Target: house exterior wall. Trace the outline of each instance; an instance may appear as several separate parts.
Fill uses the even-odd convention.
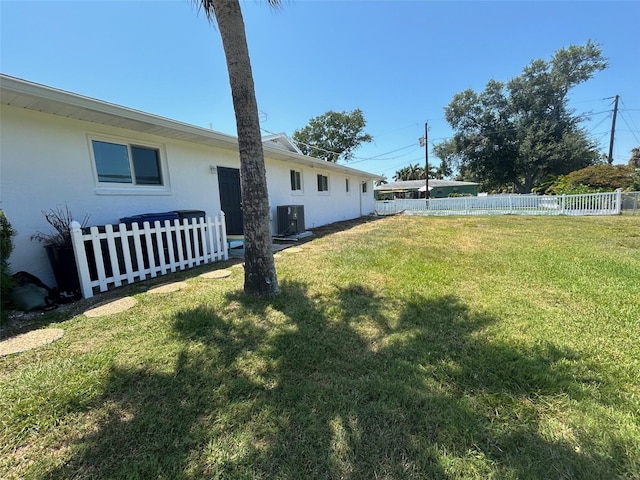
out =
[[[90,214],[88,225],[99,225],[118,222],[120,218],[133,215],[183,209],[204,210],[209,217],[221,211],[217,176],[210,166],[240,168],[237,151],[199,145],[131,131],[3,105],[0,112],[0,205],[17,233],[10,262],[11,271],[27,270],[51,285],[56,284],[41,243],[30,239],[35,233],[52,231],[41,212],[67,205],[76,220],[81,221],[85,214]],[[265,158],[274,234],[277,227],[276,209],[277,205],[300,204],[305,206],[306,228],[310,228],[367,214],[374,210],[373,190],[370,179],[367,193],[361,198],[360,182],[366,179],[352,177],[350,196],[344,193],[344,176],[327,170],[331,186],[328,194],[317,194],[315,168],[292,166],[289,162]],[[91,148],[91,137],[128,143],[148,144],[160,149],[166,188],[159,189],[131,188],[124,190],[100,187],[97,183]],[[293,168],[303,171],[304,186],[303,195],[291,194],[289,171]]]
[[[320,168],[294,165],[280,161],[273,161],[266,159],[266,166],[270,200],[272,223],[272,232],[277,232],[277,206],[284,205],[303,205],[305,213],[305,226],[308,230],[329,223],[356,218],[373,212],[375,207],[371,181],[364,178]],[[291,191],[290,174],[291,169],[301,172],[302,192]],[[317,185],[317,174],[328,176],[329,192],[318,192]],[[367,193],[363,194],[361,184],[367,180]],[[346,178],[349,178],[349,192],[346,192]]]

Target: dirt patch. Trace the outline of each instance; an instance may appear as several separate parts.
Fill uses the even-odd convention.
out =
[[[4,356],[29,350],[52,343],[62,337],[64,333],[64,330],[57,328],[46,328],[31,331],[2,341],[0,341],[0,356]]]

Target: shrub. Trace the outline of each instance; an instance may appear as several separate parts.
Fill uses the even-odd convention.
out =
[[[547,188],[547,193],[556,194],[594,193],[612,191],[619,189],[627,190],[632,188],[634,181],[633,175],[635,170],[631,167],[626,165],[618,165],[601,164],[590,166],[559,177]]]
[[[74,220],[73,216],[66,203],[64,208],[59,206],[51,210],[42,212],[46,220],[54,230],[53,232],[38,232],[31,236],[31,241],[36,240],[41,242],[45,245],[68,246],[72,246],[71,231],[71,224]],[[89,217],[86,213],[80,226],[85,227]]]
[[[1,305],[0,305],[2,320],[6,319],[6,313],[9,301],[11,289],[15,283],[9,273],[9,264],[8,260],[13,249],[13,237],[15,233],[10,223],[1,209],[0,212],[0,289]]]
[[[640,191],[640,167],[635,169],[634,173],[632,176],[633,182],[630,188],[630,190],[635,191]]]

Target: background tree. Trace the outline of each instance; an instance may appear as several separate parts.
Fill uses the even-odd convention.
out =
[[[599,47],[589,41],[585,46],[573,46],[557,51],[550,61],[534,60],[524,69],[522,74],[506,83],[490,80],[481,94],[469,89],[457,94],[445,109],[445,117],[455,131],[454,137],[433,148],[439,157],[482,184],[482,188],[487,191],[512,188],[521,193],[529,193],[536,183],[550,174],[561,175],[594,163],[598,160],[597,146],[580,126],[581,117],[575,116],[568,106],[568,92],[575,86],[591,78],[595,72],[606,68],[607,63]]]
[[[632,176],[633,178],[633,183],[630,189],[636,191],[640,191],[640,147],[632,148],[631,155],[632,155],[628,163],[630,167],[634,168],[634,172]]]
[[[640,168],[640,147],[636,147],[631,150],[631,157],[629,160],[628,165],[634,168]]]
[[[271,229],[269,218],[269,204],[263,150],[256,97],[243,17],[238,0],[201,0],[197,3],[204,11],[209,21],[218,25],[226,59],[236,120],[240,161],[240,169],[243,211],[245,254],[245,267],[244,289],[245,293],[257,296],[278,294],[279,289],[272,249]],[[268,0],[273,7],[279,5],[279,0]]]
[[[388,181],[386,176],[385,175],[381,175],[383,178],[380,180],[376,180],[375,182],[375,186],[379,186],[381,185],[388,184]]]
[[[328,111],[322,115],[312,118],[307,126],[293,132],[292,138],[303,153],[310,156],[332,162],[336,162],[340,159],[347,161],[353,157],[353,153],[361,144],[373,141],[373,136],[363,132],[366,125],[363,113],[359,108],[349,112],[340,112]]]
[[[393,179],[396,181],[421,180],[425,180],[425,171],[424,167],[417,164],[411,164],[395,172]],[[433,165],[429,165],[429,178],[442,178],[437,176],[438,172]]]
[[[411,164],[395,172],[394,177],[393,177],[395,181],[402,181],[417,180],[424,179],[424,168],[416,164]]]

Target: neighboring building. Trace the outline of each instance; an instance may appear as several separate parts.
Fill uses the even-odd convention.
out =
[[[35,232],[52,230],[41,213],[66,204],[77,219],[90,215],[88,226],[118,223],[120,218],[145,213],[154,213],[186,209],[202,210],[211,217],[223,210],[226,215],[228,235],[242,234],[238,145],[236,137],[0,74],[0,206],[18,234],[14,239],[15,249],[10,259],[12,271],[27,270],[53,286],[53,279],[43,246],[30,238]],[[303,205],[306,229],[371,214],[374,210],[373,181],[382,178],[376,175],[303,155],[283,133],[264,138],[264,148],[272,228],[274,235],[278,230],[277,206]]]
[[[377,186],[374,188],[376,200],[407,199],[412,199],[425,198],[426,183],[425,180],[412,180],[406,181],[393,182]],[[442,198],[456,195],[473,196],[478,196],[478,183],[446,180],[429,179],[429,184],[430,198]]]

